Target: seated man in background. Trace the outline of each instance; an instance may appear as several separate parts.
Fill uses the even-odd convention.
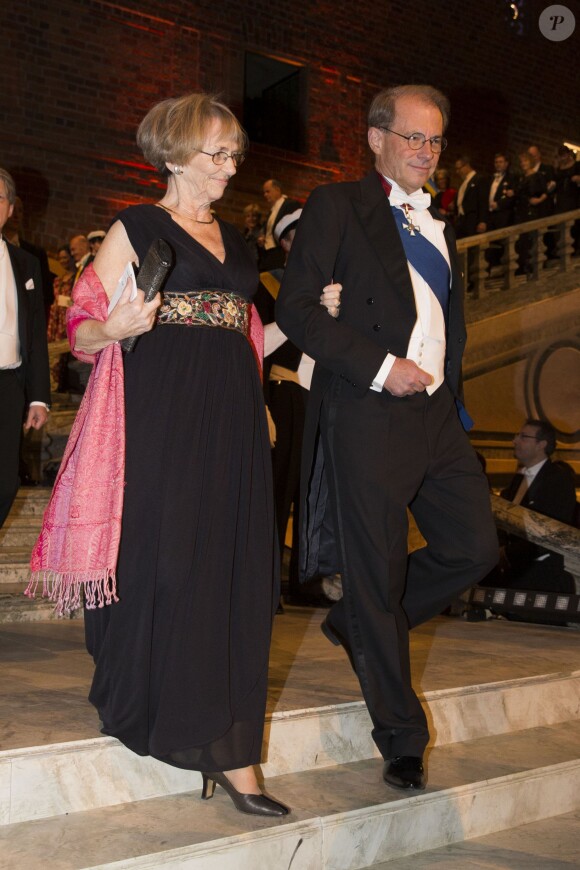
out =
[[[532,419],[528,419],[513,439],[515,456],[519,464],[518,470],[508,487],[500,493],[503,498],[566,524],[573,525],[576,505],[576,499],[573,476],[563,467],[550,459],[556,444],[555,430],[549,422]],[[513,535],[507,535],[502,543],[500,564],[480,585],[543,591],[575,593],[574,579],[564,568],[563,557],[559,554]]]

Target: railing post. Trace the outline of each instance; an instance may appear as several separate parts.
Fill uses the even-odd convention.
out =
[[[570,220],[563,222],[559,225],[559,232],[557,242],[557,251],[559,262],[559,267],[560,271],[567,271],[571,266],[571,259],[573,252],[573,247],[572,228],[575,222]]]
[[[504,265],[505,270],[503,288],[505,290],[510,290],[515,286],[516,280],[515,275],[518,263],[518,258],[516,250],[516,244],[519,236],[515,234],[511,234],[505,239],[504,252],[502,258],[502,265]]]

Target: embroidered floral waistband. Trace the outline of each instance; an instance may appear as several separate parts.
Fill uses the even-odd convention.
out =
[[[204,289],[206,290],[178,292],[164,291],[163,300],[158,312],[158,324],[174,324],[192,326],[204,326],[219,327],[236,330],[247,336],[249,328],[249,317],[250,303],[234,293],[230,293],[215,289]]]

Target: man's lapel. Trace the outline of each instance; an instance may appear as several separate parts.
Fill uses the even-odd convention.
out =
[[[382,187],[376,169],[360,181],[361,199],[354,202],[354,206],[369,241],[389,280],[390,287],[395,289],[409,304],[411,316],[416,317],[415,300],[406,257],[397,227],[392,214],[388,199]]]

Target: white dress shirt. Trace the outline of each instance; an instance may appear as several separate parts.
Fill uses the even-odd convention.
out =
[[[443,382],[446,344],[445,337],[445,319],[440,303],[427,283],[408,261],[408,266],[415,298],[415,304],[418,316],[410,337],[406,357],[432,376],[433,382],[425,389],[429,395],[433,394]],[[444,222],[434,218],[427,209],[412,209],[412,222],[419,227],[423,236],[438,248],[450,267],[449,255],[444,235]],[[371,386],[374,391],[380,392],[396,359],[395,355],[388,353]],[[398,194],[397,199],[404,198],[404,192],[393,180],[385,176],[391,187]]]
[[[18,303],[17,290],[10,258],[4,239],[0,235],[0,369],[11,369],[18,368],[21,364],[20,346],[18,326]]]
[[[495,197],[497,190],[503,179],[505,173],[495,173],[493,180],[491,184],[489,194],[489,198],[488,202],[490,210],[494,210],[496,205],[495,201]]]
[[[268,217],[266,225],[264,248],[267,250],[271,249],[277,246],[273,233],[274,224],[278,213],[287,195],[282,195],[276,202],[272,208]]]

